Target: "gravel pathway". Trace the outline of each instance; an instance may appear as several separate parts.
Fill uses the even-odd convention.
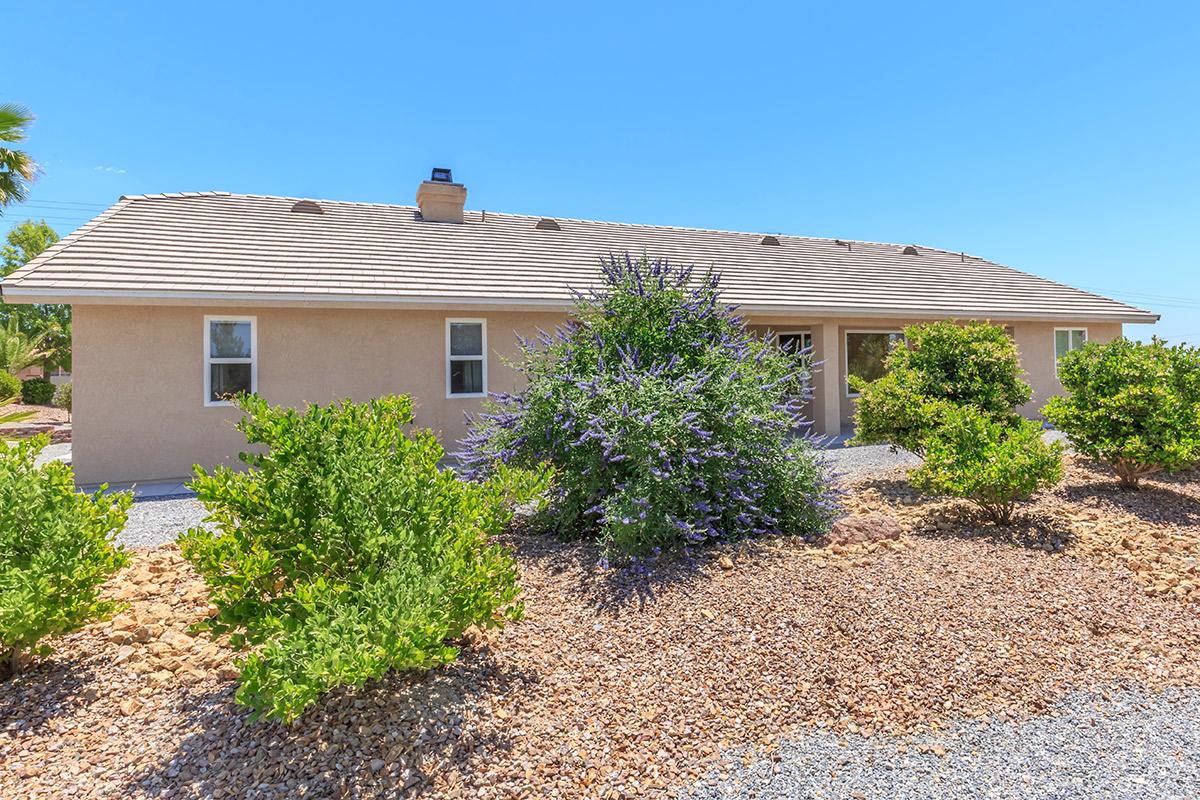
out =
[[[174,541],[178,534],[201,523],[205,513],[202,504],[192,496],[146,499],[136,501],[129,510],[126,528],[116,537],[119,543],[131,548],[151,548]]]
[[[890,471],[900,467],[915,467],[921,463],[919,457],[902,449],[892,453],[890,445],[866,445],[851,447],[833,447],[819,452],[833,468],[838,479],[851,480],[867,476],[874,473]]]
[[[843,737],[823,732],[784,742],[773,758],[732,750],[733,765],[709,777],[692,797],[708,800],[731,798],[895,798],[1067,798],[1183,800],[1200,796],[1200,690],[1171,690],[1157,695],[1123,690],[1104,696],[1088,693],[1070,695],[1047,715],[1020,722],[960,725],[943,734],[903,740],[889,737]]]

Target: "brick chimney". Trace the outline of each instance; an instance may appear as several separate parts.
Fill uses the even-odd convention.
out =
[[[462,223],[467,190],[463,184],[453,182],[451,170],[447,168],[434,168],[429,180],[423,181],[418,189],[416,199],[423,220],[431,222]]]

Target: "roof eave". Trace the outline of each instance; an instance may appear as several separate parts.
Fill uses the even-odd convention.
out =
[[[218,304],[293,307],[314,304],[356,307],[366,305],[395,308],[444,308],[467,307],[479,309],[546,311],[568,311],[574,306],[569,300],[550,298],[449,297],[445,296],[288,293],[67,289],[0,284],[0,293],[6,302],[23,303],[138,304],[177,305]],[[1155,324],[1160,315],[1138,309],[1118,309],[1111,312],[1035,312],[979,308],[947,309],[908,307],[858,307],[846,305],[816,305],[739,303],[739,310],[746,315],[779,315],[813,317],[856,317],[928,319],[985,319],[1001,321],[1032,320]]]

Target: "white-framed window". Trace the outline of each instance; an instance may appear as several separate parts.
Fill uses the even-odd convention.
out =
[[[776,344],[780,349],[793,354],[803,352],[811,353],[813,341],[811,331],[807,330],[800,330],[796,331],[790,331],[780,332],[776,334]]]
[[[251,393],[257,391],[257,361],[256,316],[220,316],[204,316],[204,406],[230,406],[232,396],[242,392]]]
[[[1068,352],[1082,348],[1087,343],[1087,328],[1054,328],[1054,350],[1055,374],[1057,375],[1058,361]]]
[[[487,393],[487,352],[486,319],[448,318],[446,322],[446,384],[447,398],[485,397]]]
[[[844,365],[847,378],[845,388],[846,398],[853,398],[859,395],[850,388],[849,378],[853,376],[868,381],[876,380],[886,373],[885,360],[891,349],[904,338],[902,332],[895,330],[856,330],[844,332]]]

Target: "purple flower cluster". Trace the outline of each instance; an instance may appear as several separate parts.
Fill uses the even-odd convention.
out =
[[[496,462],[528,466],[549,461],[556,469],[557,495],[551,522],[560,533],[597,538],[608,556],[638,557],[643,565],[665,549],[740,537],[788,534],[810,535],[824,530],[836,509],[827,474],[816,458],[801,410],[810,397],[811,356],[785,353],[747,331],[736,309],[720,304],[719,279],[714,273],[696,277],[691,268],[676,268],[665,260],[634,259],[627,255],[603,260],[600,287],[577,293],[575,318],[552,333],[539,330],[534,340],[521,340],[526,388],[515,394],[495,395],[486,412],[471,420],[470,432],[458,457],[468,477],[483,477]]]

